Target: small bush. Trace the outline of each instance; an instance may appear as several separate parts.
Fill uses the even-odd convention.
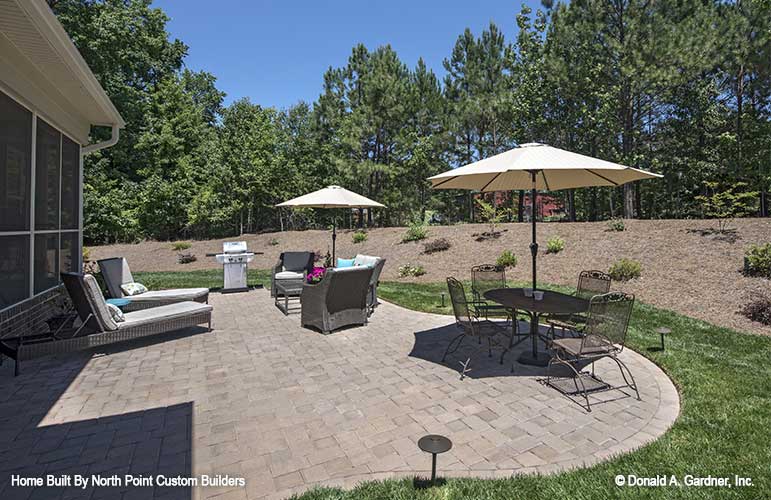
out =
[[[82,261],[85,263],[90,261],[90,248],[83,246],[82,249]]]
[[[551,253],[555,254],[561,252],[565,247],[565,240],[560,237],[555,235],[549,238],[547,242],[547,248],[546,252],[547,254]]]
[[[179,242],[175,242],[171,244],[171,249],[174,251],[178,252],[184,250],[186,250],[192,247],[192,245],[190,242],[180,241]]]
[[[401,239],[403,243],[422,240],[426,238],[428,234],[428,226],[422,222],[415,222],[411,223],[406,232]]]
[[[753,245],[745,252],[745,267],[747,274],[754,276],[762,276],[771,278],[771,243],[767,243],[763,245]]]
[[[449,240],[445,238],[441,238],[428,242],[424,244],[424,254],[431,254],[447,250],[452,246]]]
[[[190,253],[179,253],[177,259],[179,264],[185,264],[193,262],[197,260],[197,258],[194,254]]]
[[[759,297],[744,306],[740,311],[742,315],[743,315],[752,321],[758,322],[765,325],[771,325],[771,300],[767,297]]]
[[[618,232],[625,231],[625,223],[623,219],[619,218],[615,218],[608,221],[607,226],[609,231]]]
[[[277,238],[273,238],[269,240],[268,244],[271,246],[275,246],[279,245],[279,241]]]
[[[362,231],[357,231],[353,233],[352,238],[353,243],[356,244],[366,241],[368,236],[366,232]]]
[[[638,261],[622,258],[610,266],[608,273],[611,276],[613,280],[620,281],[626,281],[641,277],[642,267]]]
[[[508,268],[512,268],[516,266],[518,261],[516,256],[513,252],[509,250],[505,250],[498,258],[496,261],[497,266]]]
[[[415,277],[420,276],[425,274],[425,269],[420,265],[416,265],[406,264],[399,267],[398,272],[400,277]]]

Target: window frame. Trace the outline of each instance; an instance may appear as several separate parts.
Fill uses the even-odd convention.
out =
[[[26,294],[25,299],[44,293],[55,287],[48,287],[35,293],[35,235],[58,234],[58,246],[57,265],[60,265],[63,235],[71,235],[77,233],[77,249],[75,249],[74,264],[77,270],[82,268],[83,229],[83,163],[82,144],[65,132],[51,120],[31,106],[16,97],[12,91],[0,85],[0,92],[16,104],[31,113],[31,134],[29,208],[29,230],[0,231],[0,236],[28,236],[29,240],[29,288]],[[37,130],[38,120],[42,120],[59,134],[59,161],[58,172],[59,178],[58,215],[58,225],[57,229],[36,230],[35,226],[37,151]],[[77,228],[73,229],[62,229],[62,175],[63,141],[65,137],[77,146],[78,159],[77,166],[78,170],[76,174],[78,202],[76,209]],[[0,309],[13,306],[13,304],[7,304]]]

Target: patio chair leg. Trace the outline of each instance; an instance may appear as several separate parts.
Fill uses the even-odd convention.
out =
[[[564,365],[569,367],[574,372],[575,376],[573,380],[576,387],[576,391],[581,393],[585,400],[587,412],[592,412],[585,385],[580,376],[580,372],[576,370],[574,366],[568,361],[559,357],[552,357],[547,365],[547,385],[550,385],[551,371],[551,367],[553,363]],[[566,395],[569,395],[557,387],[551,386]],[[581,388],[578,387],[578,381],[581,385]]]
[[[631,388],[636,391],[637,400],[640,401],[641,399],[635,380],[631,372],[628,367],[615,356],[611,356],[609,357],[614,360],[619,367],[626,386]],[[624,372],[624,368],[631,379],[631,385],[629,382]]]

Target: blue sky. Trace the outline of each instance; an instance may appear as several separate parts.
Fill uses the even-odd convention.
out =
[[[456,38],[468,26],[477,35],[493,20],[511,41],[517,33],[515,18],[524,0],[396,0],[373,2],[365,0],[312,1],[306,0],[156,0],[152,5],[162,8],[171,19],[167,30],[188,45],[187,68],[212,72],[218,79],[218,87],[227,93],[226,104],[244,96],[263,106],[287,107],[301,100],[314,101],[321,92],[323,72],[330,66],[337,67],[345,64],[353,46],[361,42],[371,49],[390,43],[405,63],[413,68],[420,55],[439,76],[443,75],[442,60],[449,56]],[[525,0],[534,10],[540,6],[540,0]]]

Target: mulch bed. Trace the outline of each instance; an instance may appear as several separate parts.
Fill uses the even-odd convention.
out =
[[[642,277],[626,283],[614,283],[614,288],[633,293],[642,301],[719,325],[771,336],[771,327],[750,321],[737,312],[757,295],[771,295],[771,280],[744,276],[741,272],[744,252],[750,245],[771,241],[771,219],[744,219],[735,221],[731,239],[714,234],[715,221],[683,220],[626,221],[626,232],[608,232],[606,223],[542,223],[537,227],[540,250],[538,264],[539,280],[557,284],[574,285],[580,271],[586,269],[608,270],[611,263],[622,257],[641,261]],[[530,225],[501,224],[499,237],[477,241],[480,234],[490,229],[488,225],[468,224],[449,226],[431,226],[427,239],[422,242],[400,243],[406,228],[378,228],[369,230],[367,242],[353,244],[350,231],[339,231],[337,254],[344,257],[359,253],[383,256],[388,259],[381,278],[388,280],[429,282],[442,280],[449,275],[469,280],[470,268],[474,264],[493,263],[503,250],[510,249],[519,259],[518,265],[507,273],[510,279],[524,281],[530,279]],[[217,268],[216,259],[204,257],[206,253],[221,251],[222,240],[195,241],[187,251],[197,256],[197,261],[181,265],[169,243],[151,241],[91,248],[91,259],[122,255],[128,259],[133,271],[177,271]],[[304,231],[241,236],[251,250],[264,252],[249,265],[253,268],[269,268],[275,263],[280,252],[288,250],[312,250],[324,253],[331,247],[330,231],[310,230]],[[453,244],[450,249],[429,255],[423,253],[423,242],[445,237]],[[417,278],[398,278],[397,268],[406,263],[423,265],[427,274]],[[565,250],[557,254],[545,254],[546,241],[553,234],[566,240]],[[269,245],[273,239],[279,240],[277,245]]]

